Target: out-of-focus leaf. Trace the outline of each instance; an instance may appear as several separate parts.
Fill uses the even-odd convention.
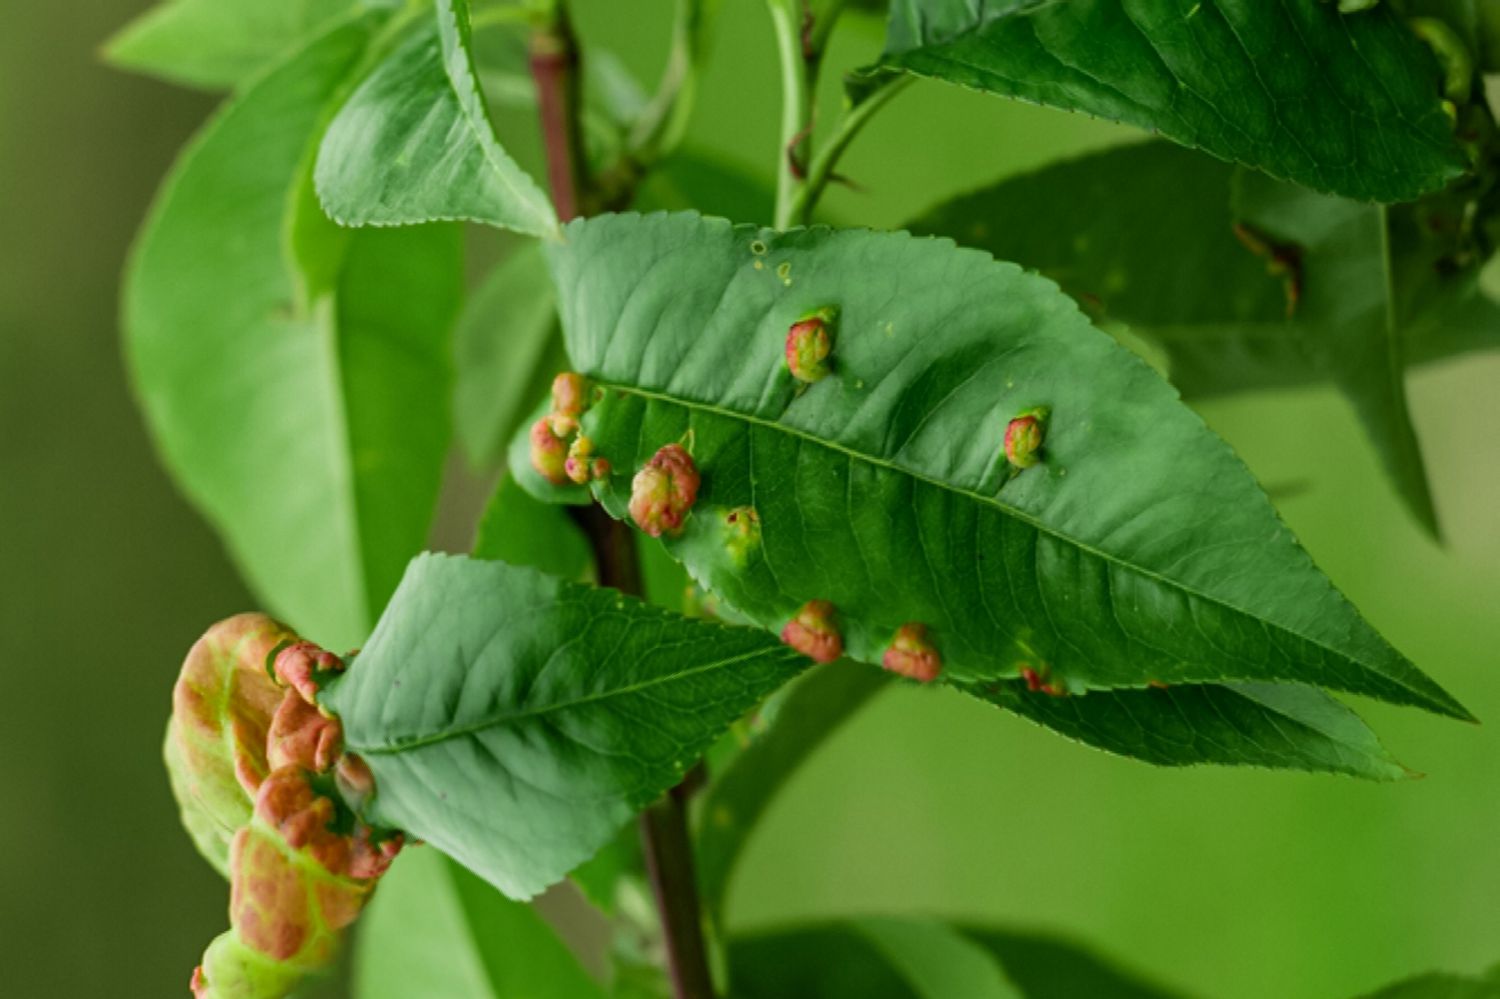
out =
[[[970,88],[1137,125],[1188,146],[1324,191],[1367,200],[1402,202],[1439,189],[1464,172],[1465,159],[1441,103],[1440,72],[1434,57],[1389,2],[1350,16],[1319,0],[1077,0],[1061,3],[1027,0],[975,3],[965,0],[906,0],[893,4],[882,67],[953,82]]]
[[[571,223],[550,253],[570,357],[601,389],[582,426],[614,473],[592,486],[612,515],[625,518],[631,477],[662,445],[686,441],[703,480],[680,536],[663,539],[699,582],[760,626],[778,632],[807,600],[829,600],[836,607],[846,656],[878,664],[903,622],[925,623],[951,680],[1011,679],[1031,668],[1075,689],[1251,679],[1314,683],[1465,716],[1465,711],[1377,636],[1317,570],[1280,522],[1241,463],[1147,366],[1088,324],[1056,286],[982,254],[900,234],[814,229],[780,233],[685,215],[602,217]],[[793,380],[783,361],[787,331],[808,309],[838,308],[831,375],[805,388]],[[1000,444],[1009,420],[1034,406],[1050,406],[1043,463],[1012,475]],[[748,506],[756,511],[756,545],[730,544],[728,513]]]
[[[773,930],[731,940],[729,955],[734,995],[746,999],[778,999],[789,996],[816,996],[831,999],[948,999],[952,997],[1009,996],[1034,999],[1172,999],[1173,994],[1120,970],[1074,944],[1045,937],[950,925],[927,919],[867,918]]]
[[[687,149],[675,153],[647,177],[638,194],[636,206],[642,212],[664,210],[695,210],[702,214],[719,216],[738,222],[766,223],[773,217],[775,193],[773,185],[764,179],[709,154]]]
[[[371,818],[435,845],[516,899],[530,897],[593,856],[632,815],[674,784],[719,734],[761,698],[800,672],[808,662],[761,632],[684,618],[608,590],[567,582],[507,564],[427,554],[415,560],[370,639],[349,669],[325,689],[324,701],[343,720],[346,748],[368,762],[378,789]]]
[[[318,194],[328,215],[345,226],[398,225],[440,220],[465,220],[490,224],[534,235],[553,234],[557,221],[547,196],[509,155],[495,135],[480,92],[470,51],[468,0],[435,0],[437,15],[433,23],[423,25],[388,55],[350,97],[329,127],[318,154],[315,177]]]
[[[1235,169],[1161,141],[1104,152],[1013,179],[937,207],[912,225],[916,232],[943,234],[1041,270],[1093,311],[1129,326],[1165,348],[1172,380],[1188,398],[1332,380],[1353,401],[1390,473],[1423,523],[1434,525],[1431,503],[1407,412],[1400,367],[1500,346],[1500,311],[1478,288],[1479,256],[1464,245],[1462,198],[1438,197],[1418,205],[1385,209],[1316,195],[1247,174],[1239,184],[1239,205],[1230,206]],[[1236,222],[1252,226],[1244,235],[1296,245],[1298,273],[1268,274],[1268,260],[1251,252],[1235,234]],[[1300,294],[1288,318],[1288,294],[1295,279]]]
[[[430,847],[406,849],[383,880],[362,920],[354,963],[355,999],[587,999],[604,995],[547,923],[527,904],[511,901],[473,874]]]
[[[400,232],[342,233],[310,207],[306,166],[328,103],[368,41],[373,19],[364,17],[336,27],[234,99],[189,146],[164,184],[135,248],[123,294],[126,350],[137,392],[160,451],[184,490],[220,532],[254,589],[275,613],[332,648],[361,642],[409,558],[422,546],[436,497],[448,435],[448,330],[461,293],[458,232],[433,226]]]
[[[565,579],[582,580],[592,573],[592,555],[587,540],[561,507],[536,500],[507,475],[496,488],[481,518],[472,552],[475,558],[531,567]]]
[[[1470,977],[1444,973],[1430,973],[1411,978],[1365,995],[1360,999],[1500,999],[1500,968],[1481,978]]]
[[[356,7],[385,6],[368,0],[169,0],[154,7],[123,28],[105,44],[104,55],[114,65],[187,85],[209,89],[225,89],[238,85],[263,68],[271,66],[316,35],[334,19]]]
[[[1410,774],[1382,748],[1375,736],[1354,712],[1316,688],[1293,684],[1239,683],[1216,685],[1192,685],[1100,692],[1061,698],[1029,690],[1021,680],[962,685],[965,692],[1097,748],[1160,765],[1177,766],[1209,763],[1334,772],[1375,780],[1396,780]]]
[[[555,329],[555,301],[544,260],[534,244],[524,244],[497,267],[472,295],[458,321],[454,338],[457,367],[455,391],[455,429],[473,466],[486,467],[502,457],[523,408],[530,403],[526,394],[549,355],[549,341]]]
[[[838,662],[818,667],[777,694],[751,726],[751,739],[721,774],[717,774],[704,799],[696,846],[699,888],[711,913],[721,919],[735,865],[759,820],[780,789],[824,741],[886,685],[886,676],[861,664]]]

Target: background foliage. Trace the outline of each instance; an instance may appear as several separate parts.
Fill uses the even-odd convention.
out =
[[[222,884],[187,851],[157,761],[166,690],[183,650],[205,622],[250,605],[213,540],[157,473],[121,375],[115,317],[117,264],[157,179],[209,102],[101,68],[94,46],[145,4],[108,0],[60,17],[40,5],[15,8],[0,44],[0,426],[0,671],[13,712],[0,734],[0,799],[17,819],[0,823],[0,967],[15,995],[174,995],[201,944],[202,928],[222,920]],[[1476,971],[1500,957],[1497,927],[1500,734],[1362,703],[1395,754],[1432,777],[1393,786],[1249,771],[1158,771],[1082,749],[946,691],[887,692],[800,773],[750,849],[727,915],[738,926],[853,913],[924,912],[1074,935],[1187,991],[1232,997],[1349,995],[1427,968]],[[1209,421],[1240,450],[1320,564],[1394,644],[1427,667],[1481,718],[1500,719],[1500,679],[1489,665],[1500,637],[1500,539],[1495,356],[1427,368],[1411,378],[1412,407],[1450,548],[1434,547],[1397,504],[1349,407],[1327,387],[1205,404]],[[879,118],[842,165],[868,192],[835,191],[826,202],[829,217],[894,227],[919,207],[1064,155],[1140,137],[1089,121],[922,83]],[[778,97],[768,24],[760,4],[731,2],[690,138],[768,176]],[[580,31],[611,46],[641,79],[654,79],[670,12],[664,0],[581,0]],[[880,25],[868,20],[833,51],[836,66],[867,64],[881,48]],[[539,174],[534,146],[511,142],[526,167]],[[440,523],[435,545],[467,546]]]

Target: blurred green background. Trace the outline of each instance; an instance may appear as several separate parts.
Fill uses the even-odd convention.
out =
[[[913,911],[1067,934],[1194,994],[1232,999],[1334,999],[1428,968],[1475,972],[1500,960],[1500,393],[1500,356],[1426,369],[1412,380],[1413,404],[1449,546],[1425,541],[1397,504],[1347,406],[1327,390],[1232,400],[1203,410],[1269,487],[1298,487],[1280,507],[1320,564],[1386,635],[1490,724],[1476,728],[1369,704],[1359,705],[1400,758],[1429,777],[1392,786],[1257,771],[1153,769],[1072,745],[1013,717],[938,690],[889,693],[833,740],[788,789],[752,847],[730,905],[737,927],[826,915]],[[116,324],[117,273],[155,184],[213,100],[111,71],[96,59],[98,43],[146,6],[143,0],[99,0],[67,6],[11,4],[0,39],[0,634],[5,712],[0,741],[0,996],[181,996],[200,949],[224,925],[225,889],[180,833],[157,754],[173,675],[189,643],[214,619],[253,606],[214,537],[174,492],[153,456],[122,374]],[[1084,119],[921,83],[875,122],[844,162],[864,191],[838,190],[826,202],[830,219],[889,227],[953,192],[1137,134]],[[768,20],[757,0],[729,0],[690,141],[764,176],[774,165],[778,95]],[[659,68],[670,11],[666,0],[580,0],[584,39],[613,49],[649,84]],[[835,67],[859,63],[878,48],[880,24],[851,20],[833,54]],[[463,538],[464,524],[445,523],[440,536]]]

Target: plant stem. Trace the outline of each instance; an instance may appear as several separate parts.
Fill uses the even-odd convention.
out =
[[[640,818],[640,833],[649,876],[662,922],[674,999],[713,999],[714,991],[702,934],[702,918],[687,822],[687,801],[690,795],[689,781],[685,780],[644,811]]]
[[[817,62],[804,45],[803,30],[804,5],[800,0],[768,0],[781,71],[782,95],[781,131],[774,226],[783,230],[793,224],[792,207],[803,180],[798,151],[810,141]]]
[[[818,152],[808,168],[804,183],[797,189],[788,210],[790,224],[807,224],[824,190],[831,179],[838,160],[869,120],[893,98],[912,82],[913,78],[903,74],[886,79],[843,117],[836,132]]]
[[[711,19],[717,5],[715,0],[677,0],[671,52],[659,86],[634,128],[630,140],[631,156],[640,169],[648,168],[670,153],[681,142],[695,103],[699,71]]]
[[[581,96],[578,46],[565,5],[558,3],[545,23],[533,33],[530,46],[530,68],[536,84],[541,127],[548,165],[548,178],[555,209],[560,219],[566,221],[579,216],[583,193],[588,189],[587,165],[582,138]]]
[[[662,922],[675,999],[715,999],[707,957],[685,804],[692,791],[692,775],[640,815],[640,833],[650,879]],[[601,202],[601,193],[594,190],[584,166],[578,81],[579,54],[564,4],[558,3],[549,22],[532,37],[531,57],[554,206],[565,221]],[[610,517],[600,506],[570,507],[568,512],[589,540],[601,584],[638,597],[644,592],[635,535],[627,524]]]

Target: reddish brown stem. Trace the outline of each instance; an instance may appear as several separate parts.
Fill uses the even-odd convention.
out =
[[[530,46],[530,68],[537,91],[541,129],[547,158],[549,183],[555,209],[562,220],[567,221],[581,214],[583,195],[587,188],[587,173],[581,126],[581,100],[578,47],[566,9],[560,6],[550,23],[533,34]]]

